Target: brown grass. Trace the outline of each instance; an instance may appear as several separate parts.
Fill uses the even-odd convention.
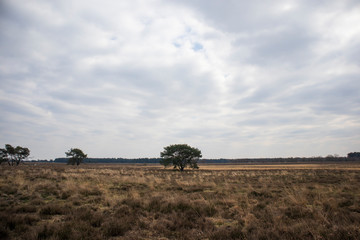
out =
[[[360,164],[294,165],[202,165],[199,170],[189,170],[182,173],[152,165],[82,165],[78,167],[56,164],[24,165],[16,167],[0,166],[0,239],[360,239]]]

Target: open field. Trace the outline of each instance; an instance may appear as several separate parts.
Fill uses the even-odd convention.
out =
[[[209,164],[199,165],[202,170],[273,170],[302,170],[309,169],[334,170],[338,169],[339,170],[353,170],[360,171],[360,163],[338,163],[312,164],[293,163],[289,164],[217,164]]]
[[[360,163],[344,164],[239,165],[200,165],[200,170],[175,171],[154,165],[107,165],[85,164],[78,167],[56,164],[23,165],[16,167],[0,165],[0,239],[7,239],[240,239],[360,239]]]

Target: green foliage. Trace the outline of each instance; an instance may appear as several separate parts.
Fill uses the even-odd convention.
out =
[[[68,159],[68,164],[75,165],[75,164],[78,165],[86,158],[87,158],[87,154],[84,154],[83,151],[77,148],[73,148],[66,152],[65,151],[66,156],[71,158]]]
[[[15,165],[19,165],[21,161],[22,161],[27,158],[30,154],[30,150],[28,148],[24,147],[19,147],[21,146],[14,147],[9,144],[6,144],[4,149],[0,149],[0,163],[4,162],[8,162],[8,164],[12,166]]]
[[[166,167],[167,167],[172,164],[176,170],[177,167],[182,172],[187,165],[191,168],[198,168],[197,162],[202,156],[201,151],[186,144],[174,144],[176,145],[171,145],[164,148],[164,151],[160,153],[161,158],[160,163]]]

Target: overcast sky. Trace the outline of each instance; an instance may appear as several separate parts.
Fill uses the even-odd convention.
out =
[[[52,159],[65,156],[64,152],[75,147],[81,148],[90,157],[158,157],[165,146],[178,143],[186,143],[201,150],[204,158],[285,157],[325,156],[329,154],[345,155],[349,152],[360,151],[360,3],[356,0],[313,1],[167,0],[92,1],[53,0],[1,0],[0,5],[0,148],[8,143],[30,148],[32,159]]]

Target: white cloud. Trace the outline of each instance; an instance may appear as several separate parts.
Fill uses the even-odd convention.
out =
[[[0,74],[1,88],[0,108],[4,118],[0,121],[1,143],[29,146],[35,159],[61,157],[68,148],[80,147],[92,157],[156,157],[165,145],[182,142],[199,147],[205,157],[256,157],[325,155],[334,153],[345,154],[359,144],[360,123],[359,118],[359,58],[354,52],[359,51],[359,4],[349,1],[321,4],[299,1],[287,1],[268,4],[261,2],[232,1],[225,3],[221,1],[138,1],[50,1],[2,1],[0,8]]]

